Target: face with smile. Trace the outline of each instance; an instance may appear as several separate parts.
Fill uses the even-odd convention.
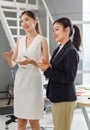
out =
[[[53,35],[57,43],[58,42],[59,42],[63,44],[64,43],[69,39],[69,27],[65,28],[64,29],[63,25],[57,22],[53,25]]]
[[[25,14],[23,16],[22,14],[21,21],[21,25],[23,29],[27,32],[29,32],[35,30],[35,20],[33,19],[29,16]]]

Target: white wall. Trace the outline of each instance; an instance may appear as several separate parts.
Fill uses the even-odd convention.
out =
[[[0,91],[3,90],[7,89],[9,83],[12,82],[11,73],[10,69],[7,64],[3,57],[3,53],[7,50],[9,50],[9,45],[8,41],[6,37],[3,29],[1,23],[0,24]]]

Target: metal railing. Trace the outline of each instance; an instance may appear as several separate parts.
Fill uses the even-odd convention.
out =
[[[15,42],[13,38],[10,30],[7,22],[5,18],[5,16],[1,7],[0,5],[0,12],[1,22],[6,33],[6,35],[8,39],[10,45],[12,49],[13,51],[15,47]]]
[[[49,31],[50,31],[49,28],[49,18],[53,24],[54,21],[53,18],[46,3],[45,0],[42,0],[42,2],[45,8],[46,12],[46,21],[47,25],[46,23],[47,27],[47,37],[50,42]]]

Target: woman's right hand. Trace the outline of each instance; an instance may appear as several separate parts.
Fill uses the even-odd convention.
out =
[[[31,65],[37,66],[37,62],[35,60],[31,59],[26,56],[24,56],[25,59],[23,61],[19,61],[17,62],[18,64],[22,65],[33,64]]]
[[[3,56],[6,61],[7,61],[11,60],[13,53],[11,49],[8,53],[7,51],[3,53],[5,54]]]
[[[38,66],[42,71],[46,71],[47,69],[47,68],[51,67],[49,68],[52,68],[51,64],[43,57],[42,57],[40,62],[38,62]]]

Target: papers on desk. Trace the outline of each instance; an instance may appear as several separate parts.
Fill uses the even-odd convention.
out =
[[[79,91],[78,93],[77,91],[77,96],[81,96],[87,94],[84,92]]]
[[[76,86],[77,100],[77,106],[81,106],[85,107],[86,106],[90,107],[90,85],[79,85],[77,86]]]
[[[86,86],[86,87],[79,85],[81,86],[77,86],[76,89],[77,96],[86,96],[90,97],[90,86]]]

